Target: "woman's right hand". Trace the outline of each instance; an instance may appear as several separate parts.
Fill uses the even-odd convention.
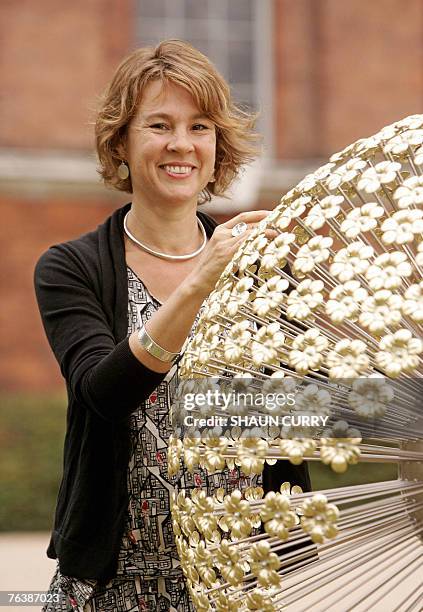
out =
[[[265,219],[270,211],[263,210],[244,212],[216,227],[212,236],[193,270],[150,319],[146,325],[147,332],[160,347],[172,352],[178,352],[189,334],[196,316],[203,302],[214,288],[220,276],[240,245],[261,220]],[[159,361],[141,347],[137,337],[137,331],[131,335],[129,342],[132,351],[142,363],[155,372],[165,372],[171,367],[169,363]],[[235,225],[243,222],[248,225],[248,229],[240,235],[232,237],[232,230]],[[273,230],[266,230],[267,238],[273,238],[278,234]]]
[[[212,291],[217,281],[225,268],[234,255],[240,245],[257,225],[261,221],[266,218],[270,211],[266,210],[242,212],[228,221],[217,226],[212,236],[205,249],[199,258],[197,266],[190,275],[190,281],[194,283],[198,291],[204,294],[205,298]],[[248,227],[242,234],[234,237],[231,230],[239,223],[246,223]],[[268,230],[272,235],[277,233],[272,230]]]

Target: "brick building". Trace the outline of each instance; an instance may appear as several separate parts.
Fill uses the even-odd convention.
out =
[[[130,199],[122,193],[114,193],[100,185],[96,174],[91,125],[97,98],[123,56],[138,46],[155,43],[164,38],[184,38],[208,54],[230,81],[238,101],[261,110],[259,128],[264,136],[264,155],[234,190],[232,201],[217,200],[209,210],[228,217],[243,208],[274,207],[282,193],[325,159],[327,155],[401,117],[421,111],[423,95],[423,0],[347,0],[150,0],[75,0],[3,1],[0,6],[0,66],[3,95],[0,102],[0,176],[2,291],[0,354],[0,389],[10,391],[45,391],[61,385],[60,375],[43,334],[32,289],[32,270],[39,254],[53,243],[75,237],[100,223],[112,210]]]

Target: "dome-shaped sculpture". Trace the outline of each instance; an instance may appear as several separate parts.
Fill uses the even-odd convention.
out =
[[[423,609],[423,407],[423,345],[421,336],[423,316],[423,115],[414,115],[389,126],[333,155],[328,163],[304,178],[248,237],[225,270],[202,311],[194,336],[187,348],[180,369],[181,381],[172,414],[178,431],[170,440],[168,458],[170,475],[186,468],[194,474],[200,469],[211,475],[224,469],[239,469],[246,478],[232,490],[210,489],[202,478],[194,490],[174,492],[172,513],[174,530],[181,562],[197,610],[324,611],[369,610],[410,611]],[[307,494],[285,482],[279,491],[264,493],[259,480],[265,464],[273,464],[280,458],[295,464],[319,460],[339,474],[360,461],[364,473],[368,463],[398,464],[398,477],[387,481],[347,486]]]

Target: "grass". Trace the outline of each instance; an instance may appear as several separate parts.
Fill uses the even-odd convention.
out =
[[[348,470],[343,474],[336,474],[328,467],[319,462],[309,462],[309,467],[313,490],[319,490],[381,481],[397,479],[397,464],[359,463],[353,466],[349,466]]]
[[[1,477],[0,496],[0,531],[13,530],[41,530],[50,529],[53,515],[61,470],[62,452],[65,429],[66,407],[66,398],[62,395],[44,395],[40,396],[16,395],[2,395],[0,399],[0,473]]]

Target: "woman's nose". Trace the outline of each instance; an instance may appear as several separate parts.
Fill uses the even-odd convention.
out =
[[[173,151],[177,150],[187,152],[192,151],[194,148],[191,136],[189,132],[183,128],[179,130],[174,130],[171,134],[168,145],[168,149]]]

